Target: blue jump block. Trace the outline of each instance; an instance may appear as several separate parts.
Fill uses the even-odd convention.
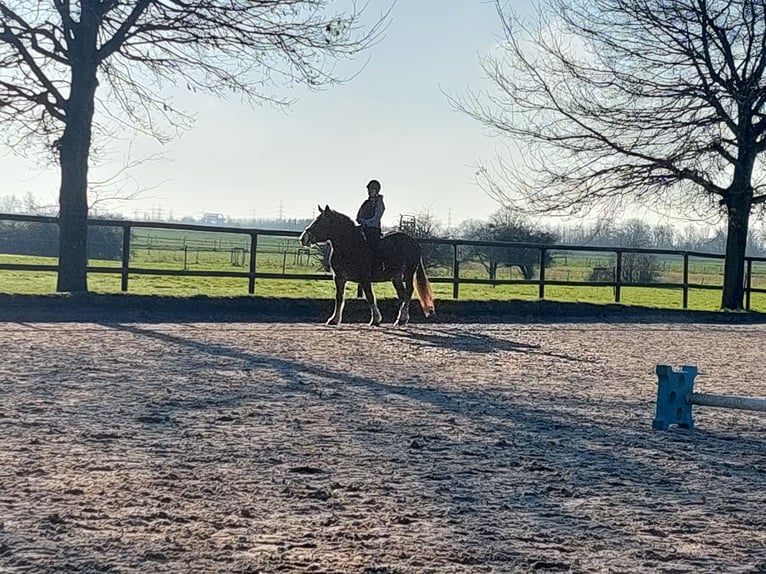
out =
[[[656,365],[656,372],[658,379],[658,386],[656,410],[656,415],[652,425],[654,430],[667,430],[670,425],[676,425],[681,428],[694,429],[694,423],[692,416],[692,406],[691,399],[693,391],[694,380],[698,372],[696,366],[683,366],[680,371],[674,371],[669,365]]]

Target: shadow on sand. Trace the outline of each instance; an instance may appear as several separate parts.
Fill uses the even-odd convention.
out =
[[[317,299],[268,298],[252,296],[236,297],[178,297],[119,294],[14,295],[0,294],[0,321],[55,322],[237,322],[322,323],[332,313],[333,301]],[[615,304],[578,303],[538,300],[476,301],[438,300],[436,317],[429,319],[423,317],[416,299],[412,299],[411,324],[428,323],[548,323],[579,322],[694,323],[749,324],[766,322],[766,314],[755,312],[733,313],[663,309]],[[365,301],[348,299],[344,315],[344,323],[365,323],[369,321],[369,310]],[[382,299],[378,303],[386,323],[392,323],[397,311],[395,300]]]

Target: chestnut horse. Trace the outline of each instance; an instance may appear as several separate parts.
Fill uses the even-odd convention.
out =
[[[372,311],[370,325],[380,325],[381,317],[372,288],[372,282],[391,281],[396,291],[400,304],[395,326],[406,325],[410,319],[409,310],[410,302],[415,286],[421,307],[426,317],[434,314],[434,296],[422,262],[420,244],[410,236],[401,232],[388,233],[380,240],[378,256],[382,265],[374,268],[372,253],[359,228],[347,215],[331,210],[328,205],[323,209],[319,206],[320,215],[301,233],[300,242],[304,247],[314,243],[329,242],[331,246],[330,264],[336,288],[335,309],[327,325],[341,324],[345,297],[345,286],[348,281],[358,282]]]

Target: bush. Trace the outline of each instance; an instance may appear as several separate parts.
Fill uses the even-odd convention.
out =
[[[59,247],[59,231],[57,223],[13,222],[0,222],[0,252],[7,254],[24,255],[46,257],[58,257]],[[122,255],[122,229],[117,227],[95,226],[89,226],[88,233],[88,258],[120,260]]]
[[[624,253],[622,259],[622,283],[649,283],[657,281],[660,273],[659,263],[656,256],[648,254],[632,253]]]

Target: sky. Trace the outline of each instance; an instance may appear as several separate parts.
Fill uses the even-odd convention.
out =
[[[198,217],[207,212],[220,213],[232,218],[313,217],[320,202],[352,216],[366,196],[365,185],[372,178],[380,179],[387,208],[383,223],[387,226],[397,225],[400,215],[428,212],[445,223],[457,223],[468,218],[485,219],[500,207],[476,186],[473,175],[478,161],[490,161],[503,146],[477,123],[453,108],[444,92],[458,96],[484,86],[479,59],[498,44],[501,26],[493,4],[485,0],[399,0],[394,6],[384,38],[356,60],[350,69],[359,73],[346,84],[315,93],[302,88],[290,94],[298,99],[287,112],[268,105],[250,107],[233,98],[227,100],[179,91],[174,96],[187,109],[197,113],[194,128],[164,145],[138,138],[130,143],[130,161],[160,153],[164,160],[144,162],[128,171],[133,183],[144,191],[135,200],[103,203],[97,207],[120,212],[131,218],[148,214]],[[49,168],[0,150],[0,172],[3,184],[0,195],[33,195],[40,204],[57,205],[59,173],[54,165]],[[113,162],[93,170],[93,179],[105,179],[128,160],[127,148],[130,135],[126,133],[111,155]],[[374,17],[391,4],[390,0],[369,0],[367,17]],[[530,0],[515,0],[515,11],[529,11]]]

